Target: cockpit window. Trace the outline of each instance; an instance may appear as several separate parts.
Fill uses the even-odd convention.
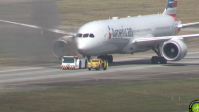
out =
[[[85,34],[84,33],[83,38],[87,38],[89,35],[90,34]]]
[[[89,37],[94,38],[95,37],[94,34],[91,33]]]
[[[76,36],[80,38],[82,37],[82,34],[80,33]]]
[[[85,38],[90,37],[90,38],[94,38],[96,36],[94,34],[90,33],[91,34],[88,33],[84,34],[78,33],[77,36],[79,38],[83,38],[81,37]]]

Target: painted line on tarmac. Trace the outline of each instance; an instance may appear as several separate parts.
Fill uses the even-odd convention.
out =
[[[2,75],[0,75],[0,77],[4,77],[17,76],[27,75],[34,74],[45,73],[49,73],[55,71],[53,72],[59,71],[61,70],[54,69],[52,70],[43,69],[39,71],[29,71],[25,72],[21,73],[23,72],[17,73],[9,73]]]
[[[40,69],[40,71],[29,71],[17,73],[5,73],[7,74],[0,75],[0,78],[5,77],[12,77],[13,76],[14,77],[19,76],[23,76],[23,74],[26,78],[27,76],[30,77],[37,77],[39,75],[45,75],[46,73],[57,72],[72,73],[70,72],[65,71],[67,70],[55,69],[50,69],[42,68],[44,69]],[[74,73],[80,73],[84,70],[86,69],[78,69],[76,70],[72,70],[76,72]]]
[[[5,75],[5,77],[14,76],[18,76],[27,75],[34,74],[43,73],[41,74],[46,73],[44,74],[48,73],[53,72],[58,72],[61,70],[55,69],[51,70],[47,69],[44,67],[38,67],[34,68],[30,68],[22,69],[8,70],[0,71],[0,73],[12,72],[21,71],[27,71],[27,72],[21,73],[14,73],[10,74],[8,73],[4,75],[0,75],[0,77],[4,77]],[[114,68],[110,67],[112,69],[113,69],[114,72],[118,70],[118,69],[121,70],[119,66],[118,68],[112,67]],[[126,66],[123,66],[122,69],[122,71],[127,70],[129,69],[124,67]],[[82,73],[82,69],[81,71],[73,73],[75,74]],[[26,70],[42,70],[40,71],[28,71]],[[30,78],[39,77],[37,76],[29,76],[29,78],[32,77]],[[177,62],[180,63],[186,63],[184,62]],[[197,54],[195,53],[190,53],[193,54]],[[191,61],[191,62],[195,62],[196,61]],[[127,68],[129,65],[126,65]],[[148,67],[149,67],[149,65],[145,66]],[[132,69],[132,66],[129,68]],[[72,73],[68,73],[66,74],[71,74]],[[190,63],[190,61],[186,61],[188,62]],[[109,72],[111,71],[109,68]],[[143,58],[138,58],[141,59]],[[155,65],[158,66],[160,65]],[[129,60],[128,58],[127,60]],[[141,67],[143,67],[142,65]],[[67,73],[63,73],[65,74]]]
[[[146,78],[144,79],[150,78],[146,76],[153,76],[164,75],[175,74],[173,75],[177,74],[182,73],[186,74],[192,72],[198,72],[199,70],[191,70],[187,71],[182,71],[176,72],[162,73],[158,73],[146,75],[142,75],[142,77],[141,77],[137,75],[135,77],[133,76],[134,77],[130,76],[126,76],[118,77],[113,77],[99,78],[84,79],[76,80],[78,79],[76,79],[68,81],[67,82],[83,81],[95,80],[97,80],[95,81],[106,79],[123,79],[121,78],[127,79],[129,77],[129,79],[132,78],[130,79],[135,79]],[[28,84],[48,84],[49,82],[50,81],[45,82],[43,81],[41,82],[38,80],[34,82],[28,82],[24,83],[27,85]],[[64,80],[54,81],[51,80],[50,83],[55,83],[62,82],[65,80],[63,79]],[[15,86],[18,85],[23,85],[21,84],[15,84]]]
[[[187,71],[186,69],[186,71],[172,72],[167,73],[163,73],[157,74],[159,73],[155,74],[149,74],[149,76],[152,76],[163,75],[176,74],[182,74],[180,73],[188,75],[187,74],[187,73],[194,72],[198,72],[199,70],[189,70]],[[191,77],[190,76],[190,78],[191,78]]]
[[[199,52],[189,52],[191,53],[186,53],[189,54],[199,54]]]
[[[0,83],[4,83],[17,82],[25,81],[29,81],[48,79],[61,78],[72,77],[77,76],[92,75],[97,74],[108,73],[121,71],[132,70],[136,70],[149,68],[154,67],[163,67],[158,65],[154,65],[152,66],[143,66],[137,67],[131,68],[133,67],[124,68],[116,69],[118,70],[113,69],[109,70],[109,69],[106,71],[82,71],[74,73],[66,73],[56,74],[43,76],[31,77],[25,77],[21,78],[9,79],[0,81]]]
[[[8,70],[4,70],[0,71],[0,73],[8,72],[12,72],[23,71],[28,70],[41,69],[45,67],[33,67],[35,68],[30,68],[18,69]]]
[[[115,69],[114,67],[105,71],[85,71],[81,70],[83,71],[72,73],[74,72],[70,73],[64,73],[56,74],[45,76],[29,77],[19,78],[4,80],[0,82],[1,83],[17,82],[28,81],[41,80],[46,79],[50,80],[49,79],[61,78],[72,77],[79,76],[92,75],[97,74],[110,73],[115,72],[128,71],[139,70],[144,69],[148,69],[154,67],[152,68],[167,67],[169,66],[152,65],[151,66],[145,65],[147,66],[132,67],[120,68]],[[175,73],[182,73],[182,72],[172,72]],[[171,74],[169,73],[162,73],[165,74]],[[160,75],[161,74],[157,74],[155,75]],[[197,71],[199,70],[195,70],[193,71]],[[184,74],[185,71],[183,71]],[[187,70],[186,72],[188,72]],[[154,75],[156,74],[152,74]]]

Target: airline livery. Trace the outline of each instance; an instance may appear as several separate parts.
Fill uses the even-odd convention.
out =
[[[129,16],[124,18],[114,17],[112,19],[96,21],[90,22],[84,25],[79,29],[77,33],[73,35],[61,30],[55,29],[45,29],[38,26],[19,23],[4,20],[0,20],[2,22],[10,23],[43,30],[47,30],[52,32],[62,34],[66,36],[59,38],[54,42],[52,47],[52,51],[55,56],[59,58],[66,55],[76,53],[76,50],[81,54],[89,59],[92,56],[97,56],[101,58],[107,59],[110,63],[113,62],[113,56],[109,54],[132,54],[138,52],[142,52],[152,50],[158,55],[152,57],[151,62],[154,64],[160,63],[161,64],[165,64],[169,61],[177,61],[182,59],[186,56],[187,52],[187,47],[185,43],[184,44],[184,39],[190,38],[194,38],[199,37],[199,34],[181,35],[175,36],[180,32],[181,28],[189,27],[192,26],[199,25],[199,22],[185,24],[181,24],[181,21],[176,18],[177,4],[177,0],[168,0],[167,6],[162,14],[151,15],[132,17]]]

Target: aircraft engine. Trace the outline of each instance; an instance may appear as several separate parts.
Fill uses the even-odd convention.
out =
[[[162,49],[162,54],[164,58],[170,61],[177,61],[182,59],[186,56],[187,52],[187,47],[185,43],[181,40],[172,40],[165,42],[163,45],[161,51]]]
[[[55,57],[59,58],[63,56],[72,55],[77,54],[77,43],[75,37],[76,36],[66,36],[59,38],[55,41],[54,42],[52,48],[52,52]]]

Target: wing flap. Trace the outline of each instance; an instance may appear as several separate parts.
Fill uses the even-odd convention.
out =
[[[133,42],[133,44],[140,46],[148,46],[160,43],[162,43],[166,41],[172,39],[169,37],[152,37],[148,38],[143,38],[135,39]]]

